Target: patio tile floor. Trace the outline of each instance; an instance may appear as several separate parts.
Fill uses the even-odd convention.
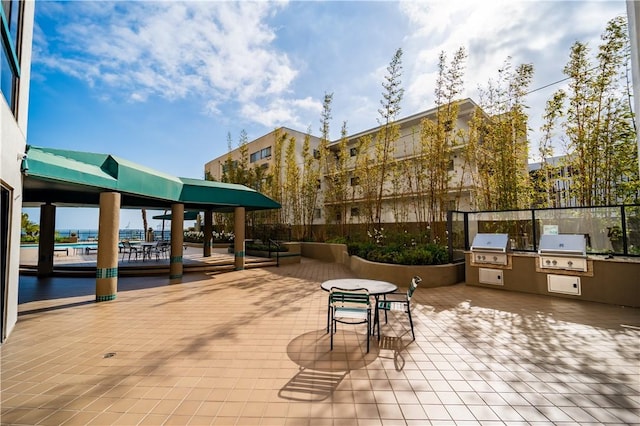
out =
[[[368,355],[363,327],[339,325],[333,352],[329,350],[329,336],[325,333],[327,293],[320,289],[321,281],[353,275],[344,266],[305,259],[300,264],[216,274],[191,273],[184,276],[183,284],[169,285],[167,277],[120,277],[117,300],[94,304],[93,278],[54,278],[39,282],[33,277],[21,277],[18,324],[1,348],[1,424],[8,425],[387,425],[640,424],[640,309],[458,285],[431,289],[419,287],[412,300],[416,338],[412,343],[406,317],[391,316],[379,343],[374,338]]]

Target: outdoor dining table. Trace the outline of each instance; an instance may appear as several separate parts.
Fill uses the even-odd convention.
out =
[[[378,312],[377,307],[379,296],[395,292],[398,287],[394,284],[384,281],[368,279],[354,278],[345,278],[341,279],[334,279],[322,282],[321,285],[322,290],[330,292],[332,288],[338,288],[346,290],[353,290],[366,289],[369,293],[369,295],[375,297],[375,303],[374,324],[376,324]],[[330,322],[330,312],[328,309],[327,322],[327,333],[329,332]],[[371,327],[370,333],[373,334],[375,327]]]
[[[151,259],[151,249],[156,246],[157,246],[158,242],[141,242],[140,245],[142,249],[143,257],[143,261],[148,257],[150,261]]]

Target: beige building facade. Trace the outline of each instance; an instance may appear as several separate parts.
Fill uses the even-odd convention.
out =
[[[336,216],[335,211],[330,208],[327,193],[331,177],[332,162],[336,162],[341,140],[330,141],[328,145],[329,151],[332,155],[327,155],[327,165],[322,172],[318,185],[319,192],[314,223],[318,225],[341,222],[352,223],[364,223],[362,212],[363,201],[357,178],[359,165],[358,156],[362,154],[357,150],[363,138],[370,137],[375,141],[381,127],[376,127],[346,137],[348,158],[345,166],[349,175],[347,182],[347,191],[348,204],[345,210],[346,217]],[[463,153],[465,146],[462,139],[451,151],[449,162],[449,201],[445,210],[451,209],[468,210],[473,208],[474,188],[469,167],[465,162]],[[304,164],[302,149],[306,133],[283,127],[247,143],[246,148],[249,168],[262,167],[272,172],[275,162],[276,137],[285,134],[296,139],[296,162],[302,168]],[[399,126],[399,137],[393,145],[393,161],[410,161],[419,156],[420,136],[420,126],[424,119],[436,120],[437,108],[433,108],[398,120],[394,123]],[[398,183],[393,183],[390,178],[384,187],[381,223],[391,223],[399,221],[397,217],[398,205],[404,203],[402,221],[413,222],[424,220],[424,214],[420,213],[410,204],[424,195],[407,190],[407,182],[404,181],[403,190],[398,191]],[[242,150],[238,148],[208,162],[204,166],[205,177],[221,180],[230,158],[234,162],[241,162]],[[470,98],[459,102],[458,118],[453,130],[461,130],[464,135],[469,129],[469,123],[478,106]],[[319,138],[310,136],[310,154],[318,156],[317,149],[321,142]],[[284,164],[286,146],[282,146],[281,162]]]
[[[304,140],[307,135],[305,133],[285,127],[281,127],[246,144],[248,161],[249,168],[260,167],[269,170],[273,169],[276,156],[275,153],[277,138],[286,135],[287,141],[291,138],[295,138],[296,144],[295,154],[297,163],[301,165],[303,164],[302,152]],[[204,167],[205,176],[217,181],[221,181],[229,158],[237,164],[241,162],[242,152],[241,148],[238,147],[231,151],[206,163]],[[310,150],[317,149],[320,142],[319,138],[310,135]],[[286,145],[283,149],[283,155],[286,148]]]

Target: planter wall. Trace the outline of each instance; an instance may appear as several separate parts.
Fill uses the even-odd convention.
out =
[[[387,281],[406,288],[414,275],[419,275],[422,279],[420,286],[429,287],[444,286],[464,282],[465,276],[465,262],[441,265],[397,265],[373,262],[368,261],[357,256],[348,256],[347,245],[341,244],[309,243],[303,242],[301,251],[303,256],[328,262],[342,263],[351,269],[357,277]]]
[[[346,244],[312,243],[314,242],[303,242],[301,245],[301,252],[302,256],[327,262],[335,262],[344,264],[348,266],[348,260],[349,256],[347,250]]]
[[[390,282],[401,287],[407,287],[415,275],[421,276],[422,280],[419,287],[437,287],[451,285],[465,281],[465,266],[464,262],[441,265],[400,265],[372,262],[361,258],[357,256],[350,256],[350,269],[360,278],[375,279]]]

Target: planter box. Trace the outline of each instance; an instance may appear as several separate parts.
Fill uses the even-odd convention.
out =
[[[390,282],[402,287],[407,287],[413,276],[418,275],[422,278],[421,287],[433,287],[444,286],[464,282],[465,278],[465,262],[441,265],[399,265],[371,262],[356,256],[349,256],[346,244],[309,243],[303,242],[301,252],[303,256],[327,262],[341,263],[345,265],[360,278],[376,279]]]

